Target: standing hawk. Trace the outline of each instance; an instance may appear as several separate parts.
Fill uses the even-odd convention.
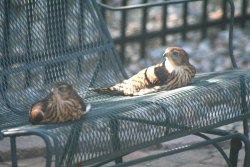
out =
[[[164,90],[169,90],[181,87],[187,85],[195,75],[196,71],[195,67],[189,63],[189,59],[188,55],[185,50],[179,47],[168,47],[163,55],[165,61],[161,63],[147,68],[140,71],[128,79],[122,82],[109,87],[103,88],[95,88],[91,90],[98,92],[115,92],[120,93],[124,95],[141,95],[145,94],[159,91]]]
[[[44,98],[40,100],[39,100],[32,105],[29,112],[29,121],[33,124],[63,122],[72,120],[76,120],[78,119],[90,109],[90,105],[86,106],[81,98],[73,88],[70,84],[63,82],[58,82],[52,86],[52,89],[50,94]]]

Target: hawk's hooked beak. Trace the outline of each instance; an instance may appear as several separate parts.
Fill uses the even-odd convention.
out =
[[[163,55],[164,58],[167,58],[168,56],[168,52],[166,50]]]
[[[165,52],[163,55],[163,58],[166,58],[167,56]]]
[[[53,94],[56,90],[56,88],[54,87],[53,88],[52,86],[51,91]]]

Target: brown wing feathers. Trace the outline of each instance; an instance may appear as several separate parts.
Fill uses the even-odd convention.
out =
[[[189,63],[189,59],[188,55],[182,48],[178,47],[168,47],[163,55],[166,60],[162,63],[147,68],[142,70],[130,78],[122,82],[109,87],[103,88],[95,88],[90,90],[98,92],[116,92],[121,93],[125,95],[140,95],[157,91],[164,90],[168,90],[176,88],[187,85],[194,76],[196,71],[194,67]]]
[[[99,92],[116,92],[121,93],[125,95],[132,95],[140,90],[144,88],[150,88],[155,86],[164,84],[169,77],[169,74],[167,70],[165,69],[164,64],[165,63],[162,63],[142,70],[127,80],[125,80],[121,83],[114,85],[110,87],[105,88],[101,88],[93,89],[94,91]]]
[[[47,123],[63,122],[73,120],[79,119],[86,111],[86,106],[82,99],[72,87],[72,85],[63,82],[59,82],[54,85],[50,94],[44,98],[40,100],[39,100],[32,105],[29,112],[29,120],[32,124]]]

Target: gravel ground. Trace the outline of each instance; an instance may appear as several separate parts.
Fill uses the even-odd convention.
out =
[[[196,68],[198,73],[214,71],[223,71],[231,68],[231,61],[228,52],[228,29],[223,31],[219,28],[209,28],[207,31],[207,38],[201,39],[201,31],[194,31],[188,32],[186,41],[181,40],[181,35],[179,34],[169,35],[166,37],[167,45],[162,47],[160,38],[150,39],[146,41],[146,55],[144,55],[145,59],[140,59],[139,52],[140,54],[140,44],[135,42],[127,44],[125,54],[125,63],[126,69],[129,75],[135,74],[140,70],[149,66],[163,61],[162,55],[166,47],[171,46],[181,46],[189,53],[191,62]],[[234,54],[238,67],[242,68],[246,68],[250,67],[250,21],[248,21],[245,29],[240,29],[235,26],[233,40]],[[140,33],[141,29],[142,9],[137,9],[135,10],[129,10],[127,13],[126,36],[132,35]],[[148,32],[158,30],[160,30],[162,26],[162,7],[152,7],[148,9],[146,29]],[[167,9],[167,26],[168,28],[181,26],[183,22],[182,16],[183,12],[183,6],[181,3],[176,5],[169,5]],[[113,38],[119,37],[121,33],[121,24],[119,24],[121,19],[121,12],[106,11],[106,21]],[[202,1],[189,3],[187,20],[188,24],[199,23],[202,21]],[[221,5],[221,1],[212,1],[208,1],[208,20],[215,20],[223,16]],[[241,13],[241,0],[235,0],[235,17]],[[112,6],[122,6],[122,0],[108,0],[107,3]],[[142,0],[129,0],[127,5],[141,4]],[[156,2],[162,0],[150,0],[147,2]],[[250,14],[250,4],[247,10]]]

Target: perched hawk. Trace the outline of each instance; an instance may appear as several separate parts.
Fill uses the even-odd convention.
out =
[[[29,121],[33,124],[40,124],[48,123],[63,122],[72,120],[76,120],[78,119],[90,109],[90,105],[86,106],[81,98],[73,88],[70,84],[63,82],[59,82],[53,85],[53,86],[50,94],[44,98],[34,103],[31,107],[29,113]]]
[[[122,82],[109,87],[103,88],[95,88],[91,90],[101,93],[99,92],[116,92],[121,93],[124,95],[141,95],[145,94],[159,91],[164,90],[169,90],[185,86],[189,83],[194,76],[196,72],[195,67],[189,63],[189,59],[188,55],[185,50],[179,47],[168,47],[163,55],[165,61],[161,63],[147,68],[142,70],[133,76],[126,80]]]

